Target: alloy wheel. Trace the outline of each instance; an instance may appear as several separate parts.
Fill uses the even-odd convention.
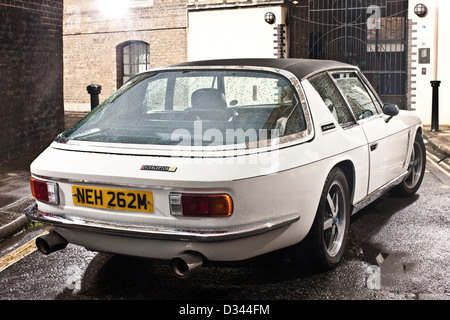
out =
[[[347,215],[345,213],[347,207],[346,198],[344,195],[343,187],[339,181],[334,181],[330,187],[327,196],[326,207],[323,227],[325,247],[328,253],[331,257],[335,256],[339,251],[344,241]]]
[[[408,188],[414,188],[415,186],[420,180],[422,173],[422,166],[424,165],[423,161],[424,157],[423,155],[423,151],[418,142],[416,141],[413,148],[409,166],[407,178],[405,179],[405,183]]]

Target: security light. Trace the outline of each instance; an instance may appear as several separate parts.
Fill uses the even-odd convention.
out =
[[[414,7],[414,11],[417,16],[423,18],[421,17],[425,17],[427,14],[427,7],[423,4],[419,3]]]
[[[265,21],[269,24],[271,25],[275,23],[276,19],[275,14],[271,12],[267,12],[264,17]]]

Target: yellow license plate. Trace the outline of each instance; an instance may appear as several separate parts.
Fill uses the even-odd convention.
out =
[[[152,192],[146,191],[115,189],[91,187],[72,185],[72,197],[74,205],[85,206],[104,209],[153,213],[153,201]]]

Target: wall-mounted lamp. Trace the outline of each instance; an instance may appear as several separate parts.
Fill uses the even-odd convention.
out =
[[[264,19],[267,23],[271,25],[275,23],[276,19],[275,14],[271,12],[267,12],[264,17]]]
[[[420,3],[414,7],[414,13],[419,17],[425,17],[427,14],[427,8],[424,4]]]

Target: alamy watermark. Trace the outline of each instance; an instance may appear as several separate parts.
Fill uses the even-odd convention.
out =
[[[257,130],[252,128],[246,130],[240,129],[230,129],[220,130],[216,128],[203,129],[202,121],[195,121],[193,133],[189,130],[180,128],[173,131],[171,137],[171,141],[181,148],[176,156],[185,158],[193,162],[199,162],[203,164],[252,164],[273,167],[279,165],[279,153],[280,133],[280,129],[261,129]]]
[[[381,9],[379,6],[375,5],[370,5],[366,10],[366,14],[370,15],[367,19],[367,29],[370,30],[377,29],[381,29]]]
[[[82,272],[81,268],[76,265],[70,265],[66,270],[66,279],[65,283],[67,289],[72,290],[74,294],[81,290],[81,281],[83,274],[83,270]]]
[[[380,266],[376,265],[369,265],[366,270],[367,274],[368,274],[367,281],[367,288],[370,290],[380,290],[381,288],[381,270]]]
[[[368,289],[373,290],[380,290],[381,288],[381,266],[384,261],[384,256],[380,253],[376,256],[375,260],[377,264],[375,265],[369,265],[366,270],[367,274],[368,275],[366,284]]]

